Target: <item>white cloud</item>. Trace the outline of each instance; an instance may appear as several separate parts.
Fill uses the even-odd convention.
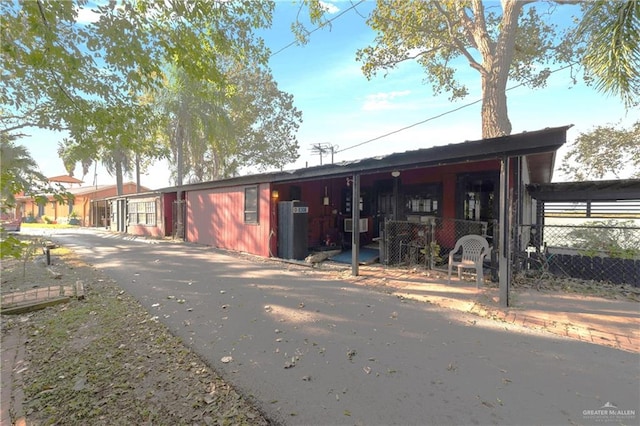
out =
[[[320,5],[328,14],[334,14],[340,11],[340,10],[335,4],[329,3],[323,1],[319,1]]]
[[[404,91],[381,92],[373,94],[368,95],[365,100],[364,104],[361,108],[365,111],[387,110],[399,108],[399,105],[391,103],[395,98],[402,97],[410,95],[411,91],[409,90],[402,90]]]
[[[100,14],[91,9],[87,8],[78,8],[77,22],[81,24],[88,24],[97,22],[100,18]]]

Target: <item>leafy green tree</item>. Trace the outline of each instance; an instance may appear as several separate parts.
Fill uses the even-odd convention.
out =
[[[545,2],[505,0],[499,4],[477,0],[456,1],[444,0],[379,0],[367,23],[378,33],[373,45],[357,51],[357,59],[363,61],[363,73],[370,78],[380,71],[388,72],[404,61],[416,60],[425,70],[426,80],[432,83],[434,94],[449,93],[452,100],[462,98],[468,94],[468,89],[457,77],[464,63],[479,73],[482,90],[482,135],[488,137],[510,134],[511,128],[507,109],[506,86],[508,78],[534,88],[544,86],[552,65],[558,63],[573,64],[580,59],[585,67],[588,84],[594,78],[596,87],[603,92],[619,94],[629,109],[637,104],[640,95],[640,4],[637,0],[617,1],[600,0],[581,3],[582,15],[579,26],[560,30],[548,20],[558,5],[577,2],[560,0]],[[329,25],[325,16],[323,3],[317,0],[306,0],[312,24]],[[294,27],[301,42],[306,42],[308,31],[298,22]]]
[[[596,88],[605,93],[618,95],[622,98],[627,108],[631,108],[640,102],[640,1],[635,0],[621,1],[611,1],[600,0],[584,3],[585,13],[578,29],[578,35],[589,40],[586,46],[583,62],[587,70],[596,80]]]
[[[192,78],[182,70],[174,67],[171,71],[166,86],[156,94],[156,103],[161,115],[165,117],[164,138],[168,142],[171,154],[171,162],[176,185],[182,185],[183,181],[199,181],[210,175],[212,179],[224,173],[223,157],[220,155],[222,148],[219,141],[226,140],[225,133],[231,133],[231,126],[224,108],[224,99],[227,95],[225,88],[217,84]]]
[[[142,117],[143,122],[136,122],[133,118],[127,123],[119,123],[115,126],[111,119],[106,117],[99,127],[93,127],[89,129],[79,138],[65,138],[58,146],[58,155],[62,159],[68,173],[73,177],[77,163],[81,164],[83,177],[87,175],[91,166],[96,162],[100,162],[106,169],[109,174],[116,177],[117,195],[123,194],[124,176],[132,176],[134,171],[138,174],[146,168],[150,162],[156,159],[166,157],[166,152],[161,141],[157,137],[158,133],[156,129],[160,119],[150,108],[150,114]],[[132,137],[136,142],[135,144],[127,143],[125,137]],[[149,101],[145,100],[145,108]],[[124,128],[124,133],[119,132]]]
[[[580,249],[581,254],[589,256],[597,255],[602,252],[611,257],[631,259],[640,257],[640,241],[638,238],[638,229],[633,220],[621,220],[609,219],[611,220],[593,221],[585,222],[583,226],[574,228],[567,234],[565,239],[567,246]]]
[[[35,162],[26,148],[16,144],[9,135],[4,134],[0,134],[0,192],[1,196],[0,205],[3,213],[15,205],[15,196],[18,194],[28,192],[33,189],[40,190],[48,185],[47,179],[39,170],[37,163]]]
[[[269,167],[282,168],[288,163],[298,158],[298,150],[299,146],[295,135],[302,119],[302,113],[293,106],[293,96],[279,89],[270,72],[266,69],[258,67],[247,68],[243,67],[236,71],[230,80],[237,89],[230,100],[231,119],[235,135],[236,144],[235,151],[231,154],[232,162],[231,171],[235,173],[240,168],[253,167],[262,171]]]
[[[62,204],[67,202],[74,197],[61,187],[52,187],[45,176],[40,172],[37,165],[26,148],[15,143],[14,136],[4,133],[0,133],[0,213],[5,214],[12,210],[15,206],[15,196],[19,194],[30,196],[38,203],[47,202],[49,196],[53,196],[56,201]],[[0,259],[8,257],[20,258],[28,246],[13,236],[5,237],[0,238]],[[5,230],[0,229],[0,234]]]
[[[38,166],[26,148],[16,144],[11,135],[0,134],[0,211],[4,213],[15,206],[15,196],[19,194],[33,198],[38,203],[46,202],[51,195],[58,203],[64,204],[73,199],[73,195],[67,192],[65,188],[58,184],[52,186],[44,175],[39,171]]]
[[[116,134],[124,148],[134,148],[139,142],[139,128],[152,111],[149,105],[141,101],[141,96],[161,87],[164,82],[163,74],[167,64],[172,64],[193,78],[225,85],[221,59],[231,57],[241,63],[246,57],[265,65],[268,58],[264,43],[253,34],[255,29],[269,26],[274,5],[270,2],[239,1],[235,2],[158,2],[154,0],[139,0],[135,2],[107,2],[89,10],[86,1],[80,0],[62,2],[35,0],[0,2],[2,57],[3,66],[0,93],[3,114],[0,118],[0,131],[9,135],[28,126],[67,131],[69,139],[82,144],[84,151],[93,153],[95,159],[101,151],[98,141],[104,141]],[[88,15],[94,19],[82,21]]]
[[[223,178],[236,175],[242,167],[255,167],[261,170],[271,167],[281,167],[296,158],[298,146],[295,135],[302,114],[293,106],[292,96],[279,90],[269,71],[258,64],[234,64],[229,60],[225,87],[193,79],[175,68],[166,90],[160,91],[157,97],[161,115],[168,118],[166,139],[170,141],[175,178],[178,185],[183,181],[198,182]]]
[[[619,179],[623,173],[630,171],[636,178],[640,177],[640,121],[638,121],[629,128],[610,126],[598,126],[588,132],[579,135],[563,158],[563,164],[560,170],[571,179],[576,180],[600,179],[611,173]]]
[[[377,5],[367,22],[377,33],[373,45],[357,51],[357,59],[363,62],[363,71],[369,79],[380,70],[388,71],[405,61],[414,60],[422,66],[427,80],[432,83],[434,93],[448,92],[452,100],[465,97],[469,90],[456,75],[460,72],[461,63],[465,63],[480,76],[482,93],[482,136],[486,138],[510,134],[512,127],[508,117],[506,91],[507,80],[511,79],[532,88],[544,86],[553,64],[571,62],[579,51],[571,42],[571,31],[561,31],[548,20],[549,11],[541,11],[529,1],[515,0],[504,0],[499,3],[488,3],[480,0],[452,1],[378,0]]]

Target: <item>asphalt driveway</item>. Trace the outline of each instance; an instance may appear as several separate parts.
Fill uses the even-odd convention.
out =
[[[291,269],[280,263],[247,259],[209,248],[189,245],[122,239],[107,233],[63,230],[51,237],[77,251],[87,261],[104,270],[231,383],[255,401],[271,419],[287,424],[597,424],[604,419],[593,413],[608,403],[634,414],[615,420],[621,423],[638,424],[640,369],[638,355],[592,344],[510,329],[502,324],[420,302],[403,299],[340,281],[324,279],[310,270]]]

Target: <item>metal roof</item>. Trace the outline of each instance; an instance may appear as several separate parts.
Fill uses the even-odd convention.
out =
[[[533,198],[542,201],[588,201],[593,200],[608,201],[640,199],[640,179],[627,179],[623,180],[586,181],[572,182],[567,182],[536,184],[527,185],[527,189]]]
[[[401,169],[403,170],[493,159],[522,156],[553,153],[566,142],[566,132],[572,125],[550,128],[536,131],[433,147],[356,160],[286,171],[274,172],[236,177],[220,180],[159,189],[160,192],[184,191],[263,183],[272,183],[347,176],[357,173],[367,174]],[[551,163],[553,156],[548,156]],[[547,174],[539,179],[545,179]]]

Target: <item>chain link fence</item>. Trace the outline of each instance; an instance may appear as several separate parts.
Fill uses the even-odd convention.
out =
[[[608,282],[614,284],[627,284],[640,287],[640,227],[635,226],[635,221],[611,221],[592,222],[581,225],[533,225],[522,226],[519,234],[520,242],[520,250],[516,252],[514,265],[516,272],[545,275]]]
[[[407,221],[385,221],[383,237],[381,239],[383,246],[382,252],[383,256],[382,263],[389,265],[416,267],[423,267],[427,269],[432,269],[446,265],[449,253],[454,247],[457,240],[462,236],[472,234],[482,235],[491,240],[491,224],[484,222],[437,218],[426,216],[419,216],[417,220]]]

